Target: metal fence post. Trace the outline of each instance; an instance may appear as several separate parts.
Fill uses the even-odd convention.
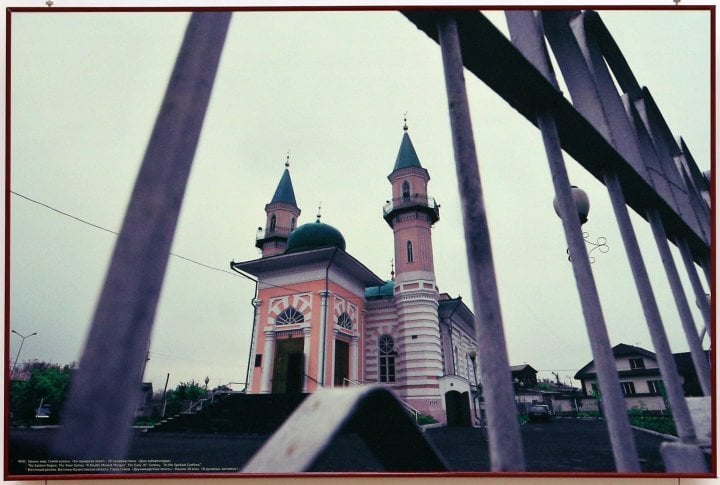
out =
[[[710,258],[704,258],[701,262],[701,267],[705,276],[708,285],[712,286],[713,284],[712,272],[711,265],[709,259]]]
[[[597,289],[590,266],[584,241],[560,147],[554,121],[550,113],[539,113],[538,123],[541,130],[568,246],[570,254],[578,255],[571,260],[581,302],[601,394],[617,471],[624,472],[640,472],[639,461],[622,394],[617,369],[602,310]]]
[[[70,393],[62,414],[62,424],[53,443],[54,452],[60,456],[77,458],[120,459],[125,457],[131,434],[131,426],[141,387],[142,372],[171,245],[187,182],[232,12],[200,12],[192,14],[185,35],[126,213],[77,372],[74,376]]]
[[[706,332],[710,333],[711,329],[710,308],[710,304],[697,272],[694,261],[687,243],[684,239],[679,238],[677,244],[682,258],[692,287],[694,292],[697,304],[701,311],[704,320]]]
[[[636,447],[629,423],[613,354],[596,286],[588,258],[581,256],[587,253],[564,162],[556,125],[552,112],[548,110],[538,113],[537,120],[542,136],[567,243],[571,254],[577,256],[571,259],[592,353],[608,426],[608,430],[617,471],[626,472],[640,472],[640,467]],[[545,48],[540,26],[532,11],[507,11],[506,15],[513,43],[557,89],[557,84]]]
[[[514,393],[506,345],[487,222],[463,72],[463,65],[456,22],[450,16],[441,19],[437,25],[442,56],[451,124],[456,169],[461,200],[470,276],[473,294],[473,302],[477,313],[475,321],[481,379],[486,392],[485,396],[491,471],[524,471],[525,462],[515,409]]]
[[[662,221],[656,210],[650,210],[647,215],[664,265],[679,314],[682,326],[687,340],[695,370],[704,395],[710,396],[711,392],[709,363],[703,351],[696,327],[672,255]]]
[[[615,172],[606,172],[605,180],[626,251],[651,338],[674,417],[679,438],[684,442],[693,442],[696,438],[694,428],[683,392],[676,364],[663,325],[657,304],[634,230],[629,216],[620,182]]]

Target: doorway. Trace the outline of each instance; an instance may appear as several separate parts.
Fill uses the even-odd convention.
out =
[[[472,426],[472,421],[469,402],[469,393],[467,392],[462,393],[453,390],[447,392],[445,395],[445,400],[448,426]]]
[[[303,350],[304,340],[299,338],[290,338],[276,341],[275,357],[274,361],[272,385],[272,393],[301,393],[303,388],[304,366],[304,357]]]
[[[344,380],[349,378],[349,343],[339,340],[335,340],[335,352],[334,375],[334,387],[342,387],[344,384]]]

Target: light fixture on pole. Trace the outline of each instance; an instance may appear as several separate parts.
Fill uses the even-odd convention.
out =
[[[475,389],[476,392],[473,398],[473,405],[476,419],[478,419],[482,425],[481,411],[479,414],[478,409],[480,395],[480,391],[477,377],[476,366],[476,360],[477,354],[475,350],[470,350],[472,351],[467,352],[467,357],[471,359],[473,370]],[[476,399],[478,402],[476,405]]]
[[[588,196],[586,192],[578,187],[573,185],[571,191],[574,202],[581,226],[587,222],[590,208],[590,204]],[[591,241],[588,232],[583,231],[582,235],[585,242],[590,248],[587,253],[590,263],[595,263],[595,258],[590,254],[597,250],[603,253],[607,253],[609,249],[606,238],[602,236],[598,237],[595,242]],[[557,197],[553,201],[553,207],[558,217],[561,217]],[[567,252],[569,261],[573,261],[568,248]]]
[[[14,330],[11,330],[11,332],[21,337],[21,343],[17,353],[15,361],[14,361],[10,376],[11,376],[11,380],[14,377],[15,373],[15,369],[17,364],[19,360],[20,353],[22,349],[25,339],[38,334],[36,333],[38,332],[34,332],[28,335],[24,336]]]

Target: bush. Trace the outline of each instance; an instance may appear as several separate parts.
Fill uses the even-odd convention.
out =
[[[668,416],[649,416],[630,412],[629,420],[631,425],[641,428],[650,430],[665,434],[677,436],[677,432],[673,418]]]
[[[424,425],[437,423],[437,421],[431,416],[420,414],[417,417],[417,424],[420,425]]]
[[[161,421],[161,417],[138,417],[135,422],[135,426],[153,426]]]

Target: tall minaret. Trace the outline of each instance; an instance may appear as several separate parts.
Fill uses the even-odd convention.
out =
[[[407,121],[403,127],[404,131],[400,147],[392,173],[387,177],[392,185],[392,200],[387,203],[384,209],[384,218],[394,231],[396,273],[398,281],[421,279],[434,281],[434,270],[431,231],[431,226],[439,220],[439,207],[432,198],[427,195],[427,185],[430,178],[428,171],[422,167],[408,133]]]
[[[445,422],[444,401],[440,393],[439,379],[443,374],[441,343],[438,319],[438,294],[434,271],[431,230],[432,225],[439,220],[439,207],[427,193],[427,184],[430,179],[428,172],[421,165],[408,133],[407,123],[405,120],[403,137],[393,170],[388,179],[392,185],[392,199],[384,207],[384,218],[394,232],[395,256],[395,299],[398,319],[397,366],[397,387],[400,394],[409,404],[424,413],[432,415],[441,422]]]
[[[295,228],[301,211],[297,206],[289,170],[289,155],[285,163],[285,169],[270,203],[265,206],[266,216],[267,216],[265,229],[259,227],[255,246],[262,250],[262,257],[272,256],[283,253],[287,246],[287,241],[290,234]]]

